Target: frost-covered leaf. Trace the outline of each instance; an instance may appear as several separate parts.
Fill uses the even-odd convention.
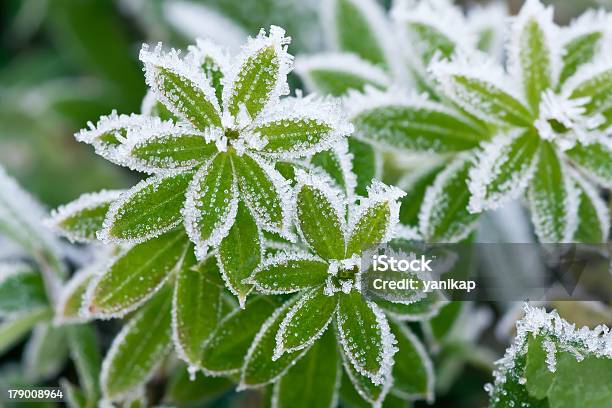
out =
[[[568,41],[563,47],[562,56],[562,67],[559,76],[558,86],[560,87],[584,65],[591,62],[598,51],[602,41],[603,33],[600,31],[591,31],[577,36]]]
[[[509,56],[509,63],[510,69],[515,76],[520,79],[527,102],[533,112],[538,112],[542,93],[553,86],[554,65],[557,63],[552,46],[553,37],[556,33],[553,21],[553,7],[546,8],[537,0],[530,0],[523,7],[512,25],[511,42]]]
[[[96,401],[100,393],[99,375],[101,367],[101,360],[100,349],[97,335],[92,325],[73,325],[66,327],[66,331],[67,335],[71,358],[75,365],[79,379],[80,384],[88,398],[89,401]]]
[[[343,141],[336,144],[333,149],[322,151],[315,154],[311,157],[310,162],[315,168],[310,171],[317,172],[321,169],[333,180],[333,184],[345,193],[346,197],[352,197],[355,193],[356,176],[353,172],[351,157],[348,151],[348,143]]]
[[[541,144],[540,158],[535,172],[529,184],[528,197],[534,226],[540,242],[570,242],[577,227],[578,193],[569,175],[565,164],[559,159],[553,146],[548,141]]]
[[[440,309],[444,304],[438,291],[432,291],[424,298],[409,304],[393,302],[389,300],[378,298],[374,300],[386,313],[390,317],[398,321],[422,321],[430,318],[436,315]]]
[[[255,125],[251,131],[265,140],[265,145],[259,150],[267,155],[284,159],[304,156],[330,148],[333,144],[352,132],[352,126],[345,117],[338,101],[330,98],[318,98],[314,95],[303,98],[285,98],[266,114],[265,119]]]
[[[392,37],[389,27],[389,23],[385,17],[383,9],[373,0],[332,0],[325,3],[324,16],[323,16],[329,40],[335,49],[355,54],[367,61],[386,69],[390,69],[392,58],[388,43]]]
[[[345,259],[345,236],[344,209],[337,192],[327,186],[324,181],[313,176],[302,175],[297,188],[296,207],[297,224],[304,239],[311,248],[324,259]]]
[[[135,390],[146,382],[171,348],[171,313],[172,295],[170,287],[165,287],[137,314],[126,324],[115,338],[102,364],[100,379],[103,395],[110,400],[123,399],[133,394]]]
[[[480,212],[486,209],[495,209],[521,194],[526,187],[535,170],[538,158],[540,140],[537,134],[529,131],[523,133],[505,134],[499,136],[486,143],[478,154],[478,163],[470,169],[469,175],[470,179],[468,185],[471,195],[469,206],[470,212]]]
[[[92,242],[96,240],[96,233],[102,229],[106,215],[112,203],[119,198],[124,191],[118,190],[103,190],[96,193],[90,193],[81,195],[78,199],[53,211],[50,218],[45,222],[50,226],[58,233],[73,242]]]
[[[548,313],[544,310],[526,306],[526,316],[517,323],[517,335],[512,345],[508,348],[505,356],[496,363],[495,384],[487,386],[490,396],[490,408],[499,408],[527,404],[531,407],[562,408],[585,406],[596,408],[608,407],[612,394],[609,384],[612,367],[612,353],[610,349],[610,333],[608,328],[602,325],[592,330],[585,327],[580,329],[560,318],[556,312]]]
[[[393,368],[393,376],[394,380],[392,393],[399,396],[412,399],[416,398],[423,399],[432,400],[434,396],[433,392],[434,378],[433,364],[424,347],[419,340],[408,327],[400,323],[390,323],[391,330],[397,341],[398,350],[395,356],[395,362]]]
[[[209,164],[200,168],[189,185],[186,195],[185,206],[183,210],[183,215],[185,219],[185,228],[191,240],[195,245],[196,255],[202,259],[206,254],[209,245],[217,245],[228,232],[232,225],[237,211],[238,203],[236,187],[229,155],[221,152]]]
[[[602,140],[586,145],[578,143],[576,146],[569,150],[564,153],[575,163],[579,166],[599,183],[608,188],[612,188],[612,143],[605,139],[600,139]]]
[[[408,97],[397,91],[390,91],[386,94],[371,89],[364,94],[352,93],[347,103],[351,116],[351,120],[355,126],[355,135],[388,150],[398,149],[436,152],[440,153],[460,151],[476,147],[483,139],[482,130],[472,123],[463,118],[456,112],[438,103],[430,101],[421,96]]]
[[[0,323],[0,355],[3,354],[23,338],[35,324],[52,316],[52,311],[48,308],[39,308],[30,311],[14,315],[7,319],[3,319]]]
[[[248,300],[244,309],[237,309],[225,317],[217,326],[203,347],[201,365],[206,373],[213,375],[226,375],[238,373],[243,364],[246,354],[262,324],[266,321],[279,305],[269,297],[260,296]]]
[[[375,384],[383,384],[391,369],[394,355],[397,350],[395,346],[396,341],[390,330],[387,320],[380,308],[373,303],[365,300],[358,291],[353,291],[347,294],[340,295],[337,312],[337,325],[339,340],[348,359],[357,372],[368,378]]]
[[[47,216],[45,211],[36,200],[20,187],[17,182],[6,174],[4,170],[0,165],[0,233],[26,251],[39,265],[43,273],[48,272],[50,277],[56,276],[60,277],[64,275],[64,267],[61,261],[61,257],[58,243],[50,233],[43,228],[43,221]]]
[[[12,262],[0,262],[0,317],[4,317],[23,312],[48,306],[48,301],[43,280],[40,272],[36,270],[29,265],[24,263]]]
[[[472,164],[469,159],[460,157],[449,164],[442,172],[438,174],[433,184],[427,188],[419,214],[419,229],[422,236],[429,242],[443,242],[450,243],[457,242],[467,237],[472,230],[477,219],[478,214],[471,214],[468,210],[468,204],[470,196],[470,192],[467,185],[468,181],[469,170]]]
[[[155,93],[151,90],[149,90],[143,99],[141,106],[141,115],[156,117],[164,121],[178,122],[180,119],[175,116],[165,105],[156,99]]]
[[[250,347],[245,358],[241,373],[240,382],[238,388],[241,389],[261,387],[278,379],[298,360],[303,356],[307,349],[302,350],[291,353],[286,353],[276,359],[273,358],[276,345],[276,335],[282,322],[292,306],[295,304],[297,296],[279,307],[261,326]]]
[[[188,251],[178,273],[174,288],[172,318],[173,338],[177,355],[192,367],[199,367],[204,343],[223,316],[224,302],[224,297],[222,289],[207,280],[205,274],[210,273],[206,269],[215,267],[214,261],[205,262],[203,267],[195,270],[193,268],[197,261],[192,251]]]
[[[377,181],[375,181],[368,189],[368,197],[362,200],[359,207],[350,216],[350,222],[351,226],[346,251],[346,258],[350,257],[355,254],[359,255],[362,251],[374,245],[386,242],[391,239],[395,227],[399,221],[399,199],[406,193],[394,187],[387,186]]]
[[[603,115],[604,120],[600,127],[604,131],[612,125],[612,102],[609,97],[612,87],[612,69],[608,63],[595,63],[586,65],[582,68],[571,78],[566,83],[563,90],[570,93],[572,99],[587,98],[588,102],[584,106],[586,116]]]
[[[367,187],[370,186],[374,179],[379,179],[382,171],[382,159],[374,147],[369,144],[352,137],[348,139],[349,151],[352,156],[352,170],[356,177],[356,182],[355,193],[362,196],[367,196]]]
[[[191,247],[183,230],[177,230],[135,246],[114,260],[108,269],[99,274],[90,284],[86,292],[84,304],[90,315],[102,317],[120,317],[133,310],[145,302],[162,287],[172,272],[180,268],[186,253]]]
[[[369,85],[383,90],[389,83],[390,79],[383,70],[369,62],[360,58],[353,54],[317,54],[312,56],[302,56],[296,58],[296,72],[304,82],[309,91],[336,96],[344,95],[350,90],[363,91],[365,86]]]
[[[474,34],[470,31],[474,29],[473,25],[467,23],[461,10],[448,1],[437,1],[426,0],[418,2],[400,1],[393,4],[392,15],[400,28],[405,32],[409,47],[411,52],[420,58],[421,66],[427,66],[434,57],[450,59],[457,49],[475,47],[475,41]]]
[[[130,139],[122,148],[128,167],[140,171],[150,173],[157,173],[165,170],[182,169],[190,169],[211,158],[217,151],[215,144],[207,142],[204,135],[194,130],[182,128],[170,123],[165,123],[150,129],[142,129],[134,134],[130,134]]]
[[[87,408],[87,398],[83,391],[73,384],[64,378],[61,378],[59,382],[60,385],[64,394],[64,400],[66,404],[69,408]]]
[[[268,294],[278,294],[294,292],[312,287],[318,285],[323,284],[328,276],[328,271],[329,265],[319,258],[308,254],[292,253],[288,253],[280,252],[264,260],[254,272],[247,282],[254,284],[257,291]]]
[[[127,141],[128,132],[133,129],[139,129],[144,126],[149,126],[158,122],[148,116],[135,114],[129,115],[121,114],[119,116],[115,110],[109,115],[100,117],[99,121],[95,124],[88,122],[88,128],[80,130],[75,136],[76,140],[93,146],[97,154],[114,163],[121,163],[121,158],[118,151],[121,145]]]
[[[232,161],[236,174],[241,197],[247,205],[260,226],[269,231],[285,234],[288,227],[289,193],[287,189],[287,183],[280,174],[272,166],[260,159],[245,154],[240,157],[232,156]]]
[[[180,59],[178,51],[172,49],[167,53],[163,51],[160,42],[153,51],[149,51],[148,45],[143,45],[140,54],[140,59],[144,64],[146,80],[158,99],[174,114],[188,121],[201,131],[214,126],[221,127],[221,117],[219,111],[219,105],[215,95],[215,91],[210,84],[204,74],[194,62],[189,63]]]
[[[23,366],[24,366],[26,375],[31,381],[42,381],[51,379],[57,375],[66,363],[68,352],[68,345],[66,339],[66,333],[64,329],[60,327],[56,327],[49,323],[40,323],[34,327],[32,334],[25,346]]]
[[[528,108],[522,104],[514,83],[494,62],[477,57],[458,56],[452,62],[442,61],[432,64],[430,70],[439,83],[444,93],[465,110],[484,121],[504,125],[513,125],[523,127],[529,127],[533,121],[532,115]]]
[[[88,319],[80,314],[83,308],[83,299],[89,285],[93,278],[95,273],[99,273],[105,267],[99,263],[96,263],[76,272],[64,285],[61,291],[55,307],[55,314],[54,321],[56,324],[77,323],[82,323]]]
[[[104,227],[98,234],[99,239],[112,242],[139,243],[158,236],[179,225],[182,219],[181,209],[185,200],[185,192],[193,176],[193,172],[175,172],[152,177],[142,181],[121,195],[117,200],[112,203],[104,221]]]
[[[238,297],[241,306],[243,306],[247,296],[251,291],[252,285],[243,281],[250,276],[258,265],[260,264],[263,252],[263,245],[260,231],[254,219],[247,208],[242,201],[239,204],[235,221],[227,236],[220,242],[217,254],[218,263],[224,280],[230,291]]]
[[[308,408],[313,407],[328,408],[336,406],[337,402],[339,384],[342,372],[333,332],[329,330],[311,347],[305,356],[301,359],[275,384],[272,399],[272,408]]]
[[[342,349],[338,350],[341,355],[344,369],[346,375],[341,381],[341,386],[340,391],[343,401],[348,401],[350,406],[365,407],[371,406],[375,408],[380,408],[383,402],[387,397],[392,385],[393,380],[391,376],[385,379],[384,383],[380,384],[374,384],[369,377],[363,375],[356,370]]]
[[[290,41],[282,28],[271,25],[268,36],[263,28],[256,38],[250,38],[243,48],[243,52],[238,58],[239,62],[233,70],[228,74],[223,93],[224,108],[235,117],[243,107],[251,118],[255,118],[269,102],[276,100],[279,96],[287,94],[289,90],[286,81],[286,77],[292,67],[293,57],[287,53],[286,48]]]
[[[579,203],[577,217],[578,215],[578,224],[573,239],[579,242],[590,243],[604,243],[608,241],[610,226],[610,214],[606,203],[594,186],[577,174],[573,173],[573,177],[577,186]]]
[[[216,96],[220,106],[222,105],[222,98],[224,77],[229,69],[229,56],[226,49],[220,47],[208,40],[196,39],[196,45],[188,46],[190,57],[194,59],[194,63],[200,66],[211,86],[214,88]]]
[[[278,358],[285,353],[291,353],[310,346],[321,337],[329,325],[336,309],[337,301],[337,296],[329,296],[325,294],[322,286],[320,286],[304,292],[297,301],[289,310],[280,325],[279,330],[276,335],[276,347],[274,351],[274,359]]]

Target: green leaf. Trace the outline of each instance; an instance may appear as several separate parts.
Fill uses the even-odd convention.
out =
[[[23,263],[0,263],[0,317],[4,317],[13,314],[48,306],[49,303],[47,297],[43,280],[40,272],[34,269],[30,265]]]
[[[256,126],[253,130],[266,140],[267,144],[260,150],[263,152],[285,158],[305,156],[306,154],[322,150],[322,148],[329,145],[333,140],[338,138],[334,124],[330,121],[325,121],[315,117],[301,116],[294,117],[290,116],[294,112],[283,112],[288,117],[284,117],[262,123]]]
[[[295,304],[291,307],[281,323],[280,328],[276,336],[276,346],[273,358],[281,357],[285,353],[291,353],[305,348],[310,346],[320,338],[328,327],[336,310],[337,301],[337,297],[333,295],[326,295],[322,286],[303,292]]]
[[[460,301],[451,301],[442,305],[437,315],[427,322],[428,330],[431,335],[432,339],[435,343],[439,343],[447,338],[452,332],[460,318],[467,310]]]
[[[295,408],[328,407],[334,406],[337,400],[338,387],[342,372],[336,348],[336,342],[332,331],[330,330],[323,335],[321,339],[312,346],[304,357],[297,362],[274,386],[273,395],[273,405],[277,408]]]
[[[291,353],[286,353],[274,360],[274,351],[276,347],[276,335],[280,328],[281,323],[297,299],[296,296],[279,307],[262,325],[251,345],[245,358],[242,368],[240,381],[238,389],[257,388],[275,381],[279,378],[298,360],[303,356],[307,349]]]
[[[189,52],[194,58],[196,62],[200,64],[201,69],[215,92],[215,95],[220,107],[222,104],[222,96],[224,84],[223,82],[225,74],[226,74],[223,69],[227,63],[224,59],[224,50],[212,42],[204,40],[196,40],[196,45],[189,46]]]
[[[68,347],[66,339],[66,331],[61,327],[57,327],[50,323],[38,323],[34,328],[33,332],[25,346],[24,359],[23,364],[27,378],[34,382],[39,382],[51,379],[57,376],[64,366],[66,362],[68,354]]]
[[[569,41],[563,46],[562,57],[562,67],[559,78],[558,85],[558,89],[584,65],[592,61],[600,47],[603,33],[598,31],[594,31],[579,35]]]
[[[217,254],[217,258],[222,276],[231,292],[238,297],[240,305],[243,306],[247,296],[251,291],[252,285],[243,281],[250,276],[261,261],[263,251],[260,233],[259,229],[254,219],[247,208],[242,201],[239,204],[235,221],[227,236],[220,242]]]
[[[395,363],[392,371],[394,380],[393,387],[393,393],[403,398],[416,399],[426,399],[430,402],[434,397],[434,379],[433,364],[428,355],[424,347],[417,337],[413,334],[407,326],[397,323],[391,323],[390,327],[397,341],[398,352],[395,356]]]
[[[246,305],[245,309],[237,309],[225,317],[218,325],[204,345],[202,354],[201,365],[206,373],[217,375],[227,375],[236,374],[242,366],[248,350],[261,326],[275,310],[278,305],[271,298],[261,296],[252,298]]]
[[[12,316],[8,319],[3,320],[0,324],[0,355],[2,355],[22,339],[32,328],[35,324],[42,320],[49,319],[52,315],[52,311],[47,308],[39,308],[27,312]]]
[[[98,238],[106,241],[133,242],[142,242],[168,231],[180,224],[182,218],[181,209],[185,200],[185,192],[193,176],[193,172],[176,173],[154,176],[142,181],[126,192],[121,195],[119,199],[112,204],[104,222],[104,227],[98,234]]]
[[[478,152],[478,163],[470,169],[468,187],[471,193],[469,205],[469,210],[473,212],[480,212],[486,209],[495,209],[522,193],[535,170],[539,156],[540,137],[531,131],[509,135],[500,135],[484,146],[482,152]]]
[[[124,192],[120,190],[103,190],[99,192],[81,195],[78,199],[53,211],[50,218],[47,223],[53,227],[55,231],[68,239],[72,242],[92,242],[96,241],[96,233],[103,228],[104,219],[112,203]]]
[[[406,193],[400,200],[401,204],[400,208],[399,217],[401,223],[408,226],[414,226],[418,225],[419,219],[418,220],[419,212],[424,200],[426,191],[429,186],[433,184],[437,176],[446,167],[447,162],[437,163],[415,172],[401,181],[399,185]]]
[[[386,240],[390,231],[394,226],[394,218],[397,218],[397,214],[399,210],[398,206],[393,199],[395,197],[388,197],[387,199],[368,203],[360,208],[356,218],[356,222],[350,233],[350,238],[347,245],[346,256],[348,258],[355,254],[359,254],[363,251]]]
[[[200,258],[205,257],[208,246],[218,244],[227,233],[232,225],[232,219],[238,204],[233,172],[228,153],[220,153],[207,165],[200,168],[191,182],[187,191],[184,212],[186,230],[191,240],[195,245],[196,255]]]
[[[120,317],[133,310],[145,302],[162,287],[172,272],[177,271],[181,266],[187,251],[191,248],[190,244],[182,230],[177,230],[133,247],[114,261],[106,272],[94,281],[87,290],[86,299],[86,304],[89,311],[93,316]]]
[[[208,271],[200,269],[192,270],[197,261],[192,251],[188,250],[177,276],[174,289],[172,319],[173,338],[178,356],[192,367],[199,367],[204,343],[216,327],[223,316],[224,296],[221,288],[209,282],[206,278]],[[215,267],[214,262],[206,262],[203,268],[210,268]]]
[[[290,39],[284,37],[285,32],[281,27],[271,26],[269,37],[265,35],[265,30],[260,31],[258,37],[250,42],[241,56],[242,65],[238,69],[234,78],[232,78],[231,85],[225,88],[224,93],[225,108],[236,118],[243,105],[251,118],[255,118],[270,101],[278,97],[280,93],[285,93],[286,79],[291,58],[286,52],[285,45],[289,43]]]
[[[329,175],[338,188],[346,192],[346,194],[350,194],[347,183],[347,172],[343,168],[343,164],[341,161],[344,159],[348,159],[348,157],[341,157],[341,155],[346,155],[346,152],[340,152],[339,149],[331,149],[318,152],[311,157],[310,163],[319,168]]]
[[[130,168],[145,172],[157,173],[161,170],[174,169],[190,169],[210,159],[217,151],[215,144],[206,142],[204,135],[187,133],[178,127],[167,125],[162,125],[168,129],[160,130],[156,127],[153,134],[143,134],[126,148],[129,156],[128,164]]]
[[[165,105],[156,99],[155,93],[150,89],[143,100],[141,110],[143,115],[146,115],[160,118],[161,120],[166,121],[178,122],[180,119],[175,116]]]
[[[172,51],[165,55],[159,46],[154,51],[149,51],[146,45],[141,49],[140,58],[144,64],[145,76],[148,84],[156,95],[157,99],[165,105],[171,112],[193,124],[198,129],[203,131],[212,126],[221,127],[221,120],[218,103],[216,99],[215,92],[203,74],[193,70],[175,54]]]
[[[612,146],[604,140],[586,145],[578,143],[575,147],[564,152],[573,162],[579,166],[599,183],[608,188],[612,188]]]
[[[339,197],[331,195],[334,193],[323,182],[313,178],[309,180],[304,178],[298,190],[296,200],[296,210],[298,225],[302,235],[309,246],[324,259],[345,259],[345,245],[343,215],[344,209],[338,206]]]
[[[115,338],[103,362],[100,376],[101,386],[104,396],[111,400],[122,399],[129,395],[138,387],[146,382],[155,369],[162,361],[171,348],[171,309],[172,299],[171,288],[165,287],[137,314],[126,324]]]
[[[100,271],[102,265],[94,264],[76,273],[71,278],[64,286],[55,309],[55,322],[60,324],[82,322],[87,320],[81,313],[83,305],[83,299],[88,287],[94,276],[94,273]]]
[[[586,243],[606,243],[608,239],[610,227],[610,217],[608,208],[606,203],[600,196],[598,192],[590,183],[579,176],[575,174],[574,178],[579,192],[578,225],[574,234],[573,240]]]
[[[274,168],[260,159],[256,159],[246,153],[239,157],[235,155],[232,156],[232,163],[235,170],[241,197],[247,205],[260,226],[270,232],[285,233],[289,215],[287,211],[288,206],[287,199],[286,182]]]
[[[328,3],[328,20],[332,25],[329,29],[332,35],[332,40],[337,49],[355,54],[367,61],[385,68],[390,67],[387,59],[385,43],[387,39],[381,36],[381,32],[386,32],[386,20],[382,8],[372,0],[335,0]]]
[[[84,390],[89,401],[97,401],[100,393],[100,387],[99,380],[101,365],[100,347],[95,329],[91,325],[70,325],[66,329],[71,357],[76,367],[80,385]]]
[[[609,386],[612,370],[612,357],[609,352],[609,344],[606,328],[591,330],[586,327],[577,330],[575,325],[564,320],[555,312],[548,313],[543,309],[538,309],[525,306],[525,318],[517,323],[517,334],[513,343],[502,360],[498,362],[495,372],[496,380],[490,392],[490,407],[497,408],[526,404],[530,407],[545,408],[566,408],[584,406],[599,408],[607,407],[612,397],[612,391]]]
[[[427,242],[451,243],[460,241],[470,234],[479,215],[468,212],[468,204],[470,197],[470,192],[467,185],[469,172],[471,165],[470,160],[464,157],[459,157],[449,164],[442,172],[438,174],[433,184],[427,188],[419,214],[419,230]]]
[[[526,98],[531,109],[536,115],[539,111],[539,107],[542,93],[552,87],[552,66],[550,45],[543,28],[535,17],[529,17],[522,27],[518,30],[518,62],[520,66],[522,83]]]
[[[232,383],[229,379],[222,377],[208,377],[200,372],[196,372],[194,380],[190,378],[190,374],[185,366],[180,366],[175,369],[173,374],[168,381],[168,386],[164,400],[177,406],[185,406],[191,404],[196,404],[212,400],[220,396],[232,387]]]
[[[380,178],[380,176],[382,165],[382,159],[374,147],[370,144],[364,142],[352,137],[348,138],[349,152],[353,155],[352,166],[352,170],[356,176],[357,180],[357,184],[355,189],[355,193],[362,196],[367,196],[367,187],[370,186],[373,180]]]
[[[578,193],[564,165],[558,157],[554,147],[548,142],[544,142],[541,147],[540,159],[535,173],[530,183],[527,196],[529,201],[533,223],[540,242],[570,242],[576,229],[576,223],[578,203]]]
[[[367,377],[358,372],[350,362],[343,350],[340,350],[343,364],[346,375],[342,379],[340,393],[344,402],[349,402],[349,406],[361,407],[380,406],[386,398],[391,387],[391,380],[387,379],[385,383],[381,384],[375,384]],[[368,403],[364,404],[364,400]]]
[[[394,337],[391,333],[386,319],[382,311],[374,304],[365,300],[359,292],[353,291],[348,294],[340,294],[337,312],[337,327],[340,343],[351,365],[362,375],[368,377],[374,384],[382,384],[389,373],[395,352],[394,344]]]
[[[352,54],[321,54],[307,57],[303,56],[296,58],[296,72],[304,82],[308,90],[324,95],[341,96],[347,94],[350,90],[363,91],[366,85],[381,89],[385,89],[389,81],[386,73],[376,66]]]
[[[422,321],[430,318],[436,315],[443,304],[438,291],[431,291],[425,298],[409,304],[398,303],[379,298],[373,300],[385,311],[387,315],[398,321]]]
[[[426,66],[430,63],[433,56],[438,53],[445,59],[450,59],[454,53],[456,46],[455,41],[451,39],[434,26],[425,22],[416,20],[406,22],[406,27],[411,37],[418,45],[414,47],[419,54],[423,65]]]
[[[0,165],[0,232],[8,239],[21,247],[39,264],[42,272],[49,272],[50,276],[63,277],[65,270],[59,253],[58,244],[50,233],[43,228],[42,221],[47,215],[41,206],[10,177],[5,172]]]
[[[606,119],[600,126],[600,130],[605,131],[612,123],[612,100],[608,97],[612,91],[612,68],[607,67],[593,72],[587,72],[590,76],[577,75],[566,83],[567,90],[571,92],[570,98],[574,99],[583,98],[587,98],[588,102],[584,105],[585,111],[585,116],[594,116],[600,114]]]
[[[264,260],[247,281],[253,284],[258,291],[267,294],[277,294],[290,293],[309,288],[314,286],[323,284],[327,278],[329,265],[318,258],[307,254],[281,252]]]
[[[88,408],[88,403],[87,398],[83,392],[75,385],[70,382],[63,377],[59,382],[63,392],[65,394],[64,399],[66,405],[70,408]]]
[[[507,91],[501,88],[502,84],[496,84],[488,80],[484,80],[462,72],[453,72],[453,69],[444,67],[434,71],[435,75],[440,82],[445,93],[456,103],[468,112],[488,123],[493,123],[501,125],[512,125],[522,127],[528,127],[532,125],[534,119],[530,111],[518,100]]]
[[[437,153],[454,152],[475,148],[483,139],[482,130],[441,105],[430,102],[423,102],[413,103],[391,103],[381,106],[367,107],[355,111],[351,119],[355,127],[355,135],[365,140],[389,150],[399,149],[412,151],[439,152]]]

